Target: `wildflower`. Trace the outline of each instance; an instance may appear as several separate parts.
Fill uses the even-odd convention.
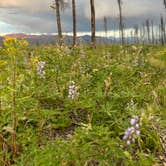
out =
[[[126,142],[128,146],[131,142],[135,142],[135,138],[139,136],[140,135],[139,124],[139,120],[137,116],[133,116],[130,121],[131,127],[127,128],[127,129],[124,134],[123,139],[123,140],[127,141]]]
[[[140,131],[138,130],[136,130],[136,135],[139,136],[140,135]]]
[[[42,61],[39,61],[38,64],[37,69],[37,73],[41,78],[45,78],[45,73],[44,69],[46,62]]]
[[[135,104],[133,99],[132,98],[128,104],[127,102],[127,106],[128,108],[132,107],[132,110]]]
[[[134,100],[132,98],[130,101],[131,106],[134,106]]]
[[[127,145],[130,145],[131,141],[130,143],[130,140],[127,140]]]
[[[139,58],[137,57],[135,57],[133,66],[136,67],[140,66],[139,65]]]
[[[136,129],[139,129],[139,124],[137,124],[135,125]]]
[[[130,123],[133,127],[138,121],[138,117],[136,116],[132,116],[134,117],[130,120]]]
[[[72,82],[70,83],[69,88],[68,97],[72,99],[72,100],[80,94],[77,92],[77,88],[74,81],[70,81]]]

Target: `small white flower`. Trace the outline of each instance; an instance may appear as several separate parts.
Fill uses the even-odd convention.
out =
[[[126,140],[128,138],[127,135],[124,135],[123,138],[123,140]]]
[[[131,141],[129,140],[127,140],[127,145],[130,145],[131,143]]]
[[[130,102],[131,106],[135,105],[134,104],[134,100],[132,98]]]
[[[138,122],[135,126],[136,129],[139,129],[139,125]]]
[[[139,136],[140,135],[140,131],[138,130],[136,130],[136,135]]]
[[[71,84],[75,85],[75,82],[73,81],[71,81]]]
[[[131,127],[130,130],[130,134],[134,133],[135,132],[135,128],[133,127]]]
[[[132,118],[130,121],[130,123],[132,126],[135,125],[136,121],[137,122],[135,118]]]
[[[72,80],[69,86],[68,98],[71,98],[72,100],[77,96],[80,94],[77,92],[77,87],[75,86],[75,82],[73,81]]]
[[[134,143],[135,142],[135,138],[132,138],[132,142]]]
[[[41,78],[45,78],[45,73],[44,69],[46,62],[42,61],[39,61],[38,64],[37,69],[37,73]]]
[[[138,122],[138,116],[134,115],[133,118],[135,118]]]

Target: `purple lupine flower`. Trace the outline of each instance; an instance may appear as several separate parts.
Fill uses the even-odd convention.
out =
[[[77,88],[74,81],[71,81],[70,85],[69,86],[68,98],[71,98],[72,100],[80,94],[77,92]]]
[[[124,140],[125,140],[127,145],[131,144],[131,142],[135,142],[135,137],[138,137],[140,135],[139,122],[138,124],[139,120],[138,116],[133,116],[130,121],[131,127],[127,128],[124,134],[123,139]]]

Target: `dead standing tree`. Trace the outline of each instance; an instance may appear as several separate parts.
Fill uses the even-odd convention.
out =
[[[108,43],[107,42],[108,36],[108,23],[107,18],[108,17],[104,16],[103,21],[105,34],[104,42]]]
[[[123,46],[125,44],[124,37],[124,26],[122,12],[122,0],[118,0],[119,14],[120,23],[119,24],[121,36],[121,42]]]
[[[58,45],[61,46],[62,46],[63,42],[62,30],[61,21],[61,10],[63,10],[67,7],[68,3],[63,0],[55,0],[55,4],[50,7],[55,10],[56,10],[56,19],[57,23],[58,35]]]
[[[60,1],[59,0],[55,0],[56,8],[56,15],[57,21],[58,35],[58,42],[59,46],[62,46],[63,40],[62,32],[61,21],[60,8]]]
[[[139,44],[139,36],[138,35],[139,29],[138,25],[135,25],[134,28],[134,34],[135,44]]]
[[[150,26],[149,19],[147,19],[146,22],[147,34],[148,40],[148,44],[152,43],[151,42],[150,35]]]
[[[164,5],[164,6],[166,10],[166,0],[163,1]]]
[[[95,28],[95,5],[94,0],[90,0],[91,14],[91,37],[92,47],[95,48],[96,46],[96,38],[95,33],[96,29]]]
[[[77,45],[77,36],[76,23],[76,5],[75,0],[72,0],[72,7],[73,21],[73,47],[76,47]]]
[[[163,46],[165,43],[166,34],[165,33],[165,25],[164,20],[162,14],[161,17],[161,21],[160,19],[161,23],[160,27],[161,29],[161,42]]]
[[[108,27],[107,17],[105,15],[104,18],[104,29],[106,37],[107,37]]]
[[[152,43],[155,44],[155,40],[154,29],[154,25],[153,20],[151,20],[152,32]]]

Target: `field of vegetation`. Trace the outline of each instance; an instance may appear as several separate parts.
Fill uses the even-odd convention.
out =
[[[66,46],[59,47],[51,46],[29,46],[26,41],[7,38],[0,50],[0,165],[31,166],[151,166],[166,165],[166,74],[166,48],[159,46],[154,46],[130,45],[126,46],[114,45],[99,45],[95,50],[85,45],[81,45],[77,48],[70,48]]]

